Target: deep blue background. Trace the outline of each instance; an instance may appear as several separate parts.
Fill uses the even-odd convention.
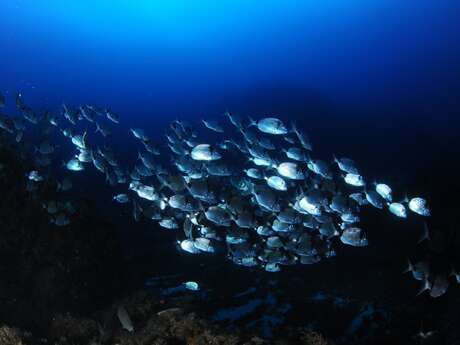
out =
[[[178,1],[52,1],[15,0],[2,3],[0,26],[1,63],[0,67],[1,89],[13,92],[19,89],[29,97],[47,104],[90,102],[109,105],[134,122],[155,122],[164,117],[199,117],[225,105],[230,109],[238,107],[232,95],[239,99],[249,92],[266,87],[292,87],[298,90],[290,100],[289,94],[283,95],[286,103],[297,102],[303,89],[311,90],[340,108],[347,104],[366,109],[365,115],[342,111],[340,115],[350,121],[359,121],[363,116],[380,122],[391,116],[408,118],[415,123],[421,117],[435,116],[429,120],[441,130],[447,126],[447,112],[458,106],[460,42],[458,38],[460,5],[457,1],[412,0],[294,1]],[[320,121],[315,113],[304,113],[308,121]]]
[[[72,104],[91,103],[109,107],[122,116],[122,128],[115,129],[113,144],[129,156],[137,148],[125,131],[127,126],[142,126],[152,136],[163,142],[160,131],[171,119],[194,120],[219,116],[225,110],[255,116],[274,114],[286,120],[296,120],[309,134],[319,155],[341,154],[350,156],[369,168],[369,176],[399,178],[402,186],[410,191],[413,180],[423,182],[426,191],[445,188],[441,185],[432,186],[437,180],[450,178],[450,185],[458,185],[454,173],[459,154],[460,104],[460,3],[454,0],[438,1],[433,0],[275,1],[169,1],[50,1],[16,0],[2,3],[0,17],[0,90],[11,97],[17,91],[21,91],[30,105],[57,108],[64,102]],[[13,112],[12,105],[5,110]]]

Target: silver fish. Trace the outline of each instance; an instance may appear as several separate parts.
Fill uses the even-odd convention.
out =
[[[123,306],[119,306],[117,309],[117,316],[123,328],[129,332],[134,332],[134,329],[133,324],[129,315],[125,308]]]
[[[192,159],[199,161],[211,161],[220,159],[222,157],[220,153],[215,150],[211,145],[207,144],[199,144],[192,149],[191,154]]]
[[[411,211],[419,215],[427,217],[431,215],[430,208],[429,210],[427,202],[425,199],[418,197],[414,197],[416,198],[412,198],[408,203],[408,206]]]
[[[257,121],[250,119],[250,126],[257,126],[257,127],[261,132],[274,135],[283,135],[288,133],[288,129],[286,127],[280,119],[272,117],[266,117],[268,118],[263,118]]]

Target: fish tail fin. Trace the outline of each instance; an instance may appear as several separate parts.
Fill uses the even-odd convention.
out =
[[[403,199],[402,198],[401,203],[408,203],[409,201],[409,199],[407,195],[407,192],[406,192]]]
[[[417,243],[418,244],[426,240],[430,240],[429,230],[428,226],[426,222],[424,222],[423,225],[423,230],[422,234]]]
[[[291,121],[291,132],[292,132],[296,134],[298,133],[297,125],[296,125],[295,121]]]
[[[165,179],[160,175],[162,174],[158,174],[157,172],[156,177],[160,184],[159,191],[160,191],[167,187],[167,183]]]
[[[413,270],[413,266],[409,258],[407,260],[407,266],[402,273],[404,274],[410,272],[414,271]]]
[[[422,286],[421,287],[418,291],[416,295],[417,296],[421,295],[422,294],[426,291],[431,289],[431,286],[428,280],[426,279],[425,279]]]
[[[248,127],[257,126],[257,121],[256,121],[252,118],[249,116],[248,115],[249,123]]]
[[[333,161],[334,163],[338,163],[338,160],[334,152],[332,156],[333,156]]]

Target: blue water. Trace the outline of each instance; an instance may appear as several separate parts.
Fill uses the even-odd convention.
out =
[[[252,116],[275,114],[283,120],[294,120],[309,134],[318,155],[344,154],[359,162],[366,176],[383,179],[399,190],[427,195],[432,203],[435,216],[432,221],[440,227],[452,227],[457,206],[454,191],[460,189],[456,167],[460,153],[460,39],[460,2],[453,0],[325,0],[245,1],[241,0],[163,1],[55,1],[13,0],[2,3],[0,17],[0,90],[10,100],[17,91],[22,92],[27,103],[36,108],[58,109],[61,104],[94,104],[110,108],[120,115],[123,125],[113,127],[112,146],[128,161],[137,158],[137,145],[127,131],[127,127],[142,127],[154,140],[163,141],[163,130],[171,120],[179,119],[197,123],[202,118],[218,118],[226,110]],[[370,234],[370,242],[380,245],[340,254],[340,262],[318,268],[292,268],[290,275],[280,272],[279,281],[285,284],[294,276],[311,277],[318,289],[317,293],[297,290],[297,300],[337,301],[327,288],[340,288],[373,297],[375,287],[383,295],[391,294],[397,284],[392,280],[367,288],[366,284],[379,281],[384,259],[405,258],[401,249],[408,241],[405,235],[416,238],[413,224],[403,226],[393,219],[376,218],[371,224],[378,230]],[[174,248],[174,236],[157,235],[134,226],[128,215],[107,207],[104,211],[129,234],[122,231],[138,268],[150,278],[160,246],[162,255],[169,252],[175,259],[162,261],[163,274],[173,274],[182,265],[196,269],[183,274],[201,281],[208,280],[207,288],[214,289],[210,282],[222,276],[225,264],[211,257],[190,258],[177,253]],[[257,297],[248,302],[228,305],[218,313],[217,319],[235,319],[246,316],[261,305],[261,299]],[[240,289],[226,291],[228,296],[236,296],[254,286],[253,277],[240,274]],[[100,186],[102,177],[93,171],[77,179],[76,185]],[[102,186],[97,190],[85,187],[85,193],[111,194],[111,187]],[[356,318],[350,328],[352,333],[366,315]],[[12,101],[4,109],[5,113],[14,113]],[[200,265],[211,265],[211,271],[203,273]],[[284,310],[277,317],[284,320]],[[278,323],[277,318],[264,323]]]
[[[311,90],[334,104],[386,105],[388,116],[397,112],[396,105],[402,103],[420,112],[457,102],[454,96],[459,87],[459,49],[457,16],[460,6],[457,1],[336,0],[314,1],[251,1],[115,1],[50,1],[45,4],[31,0],[16,0],[3,3],[0,24],[2,55],[0,70],[2,88],[13,92],[19,89],[36,100],[53,104],[63,102],[95,102],[109,105],[136,123],[179,117],[198,117],[213,111],[236,107],[231,100],[256,88],[292,85],[296,88]]]

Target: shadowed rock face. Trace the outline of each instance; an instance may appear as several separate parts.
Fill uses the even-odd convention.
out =
[[[21,153],[0,146],[0,157],[3,167],[0,172],[0,258],[0,319],[5,323],[35,330],[40,333],[45,331],[54,315],[59,312],[88,313],[108,303],[120,291],[122,278],[122,260],[121,249],[117,240],[114,226],[108,223],[89,215],[90,205],[83,201],[78,204],[78,214],[72,224],[64,228],[54,226],[43,211],[41,203],[53,190],[46,188],[34,197],[25,190],[25,173],[27,169],[27,163],[19,158]]]

